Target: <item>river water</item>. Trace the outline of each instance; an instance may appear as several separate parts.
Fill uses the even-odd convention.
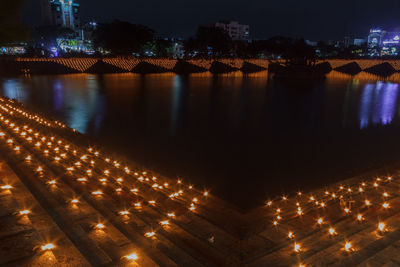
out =
[[[256,207],[271,197],[296,191],[312,189],[400,159],[400,115],[399,84],[366,77],[348,77],[340,74],[330,75],[323,81],[277,81],[269,79],[266,71],[257,74],[246,76],[235,74],[219,76],[204,74],[186,77],[172,74],[152,75],[121,74],[97,75],[89,74],[8,78],[0,78],[0,94],[39,108],[45,113],[54,116],[103,145],[149,168],[171,177],[182,178],[200,188],[204,188],[242,208]]]

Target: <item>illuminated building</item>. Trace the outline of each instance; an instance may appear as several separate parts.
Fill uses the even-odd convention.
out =
[[[368,36],[368,46],[372,48],[373,47],[377,47],[381,46],[382,41],[382,37],[385,33],[385,31],[383,31],[380,29],[372,29],[371,28],[370,33]]]
[[[396,29],[390,32],[379,29],[371,29],[368,36],[368,40],[369,56],[396,56],[399,54],[400,42],[400,30]]]
[[[73,29],[74,30],[80,27],[79,7],[79,3],[77,3],[77,0],[42,0],[42,14],[43,24],[49,26],[55,26]]]
[[[233,40],[248,41],[249,39],[249,25],[246,25],[240,24],[236,21],[222,21],[215,23],[215,27],[225,30],[232,39]]]

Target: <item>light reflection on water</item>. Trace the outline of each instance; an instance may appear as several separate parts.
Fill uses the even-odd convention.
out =
[[[364,169],[399,159],[400,142],[398,138],[400,131],[399,117],[398,84],[358,78],[328,76],[327,80],[318,82],[302,81],[295,82],[269,80],[265,73],[251,76],[236,75],[214,76],[208,74],[186,77],[169,74],[140,76],[135,74],[35,76],[24,78],[0,78],[0,94],[27,103],[62,120],[72,127],[138,162],[172,177],[184,177],[197,184],[210,186],[217,194],[239,205],[251,206],[262,203],[269,195],[317,186]]]
[[[389,83],[378,82],[376,83],[370,83],[366,84],[362,93],[360,104],[360,128],[363,129],[368,127],[371,121],[375,125],[387,125],[391,123],[395,115],[397,106],[398,90],[398,83]]]

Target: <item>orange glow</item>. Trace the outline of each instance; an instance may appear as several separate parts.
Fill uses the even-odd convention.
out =
[[[105,225],[101,223],[100,223],[96,225],[95,228],[100,229],[104,229],[105,227]]]
[[[126,259],[135,261],[138,260],[138,255],[135,253],[131,253],[133,254],[130,254],[123,257],[126,258]]]
[[[51,250],[55,248],[55,245],[51,243],[46,244],[41,246],[42,251],[44,251]]]
[[[28,210],[22,210],[18,213],[21,215],[26,215],[30,213],[30,211]]]
[[[332,236],[337,234],[335,229],[331,227],[332,228],[328,228],[330,229],[328,230],[330,235]]]
[[[346,242],[344,247],[345,251],[349,252],[352,251],[352,244],[350,242]]]
[[[288,238],[290,238],[290,239],[294,238],[294,233],[290,231],[288,234]]]
[[[301,251],[301,245],[297,243],[295,243],[294,246],[294,251],[297,253]]]
[[[149,238],[155,236],[155,232],[149,232],[145,233],[145,236]]]
[[[381,222],[379,222],[378,226],[378,230],[381,232],[385,231],[385,223]]]
[[[169,221],[167,220],[162,220],[164,221],[160,221],[160,225],[169,225]]]

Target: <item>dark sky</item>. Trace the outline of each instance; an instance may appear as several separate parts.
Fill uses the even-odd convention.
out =
[[[343,39],[343,35],[354,34],[364,37],[371,26],[395,27],[400,26],[400,0],[251,0],[145,0],[80,0],[81,6],[81,16],[83,20],[110,21],[115,18],[149,26],[162,35],[181,37],[192,36],[198,24],[207,23],[223,19],[237,20],[242,23],[250,25],[250,33],[253,38],[264,38],[279,34],[288,36],[301,37],[313,40],[324,40]],[[24,11],[23,20],[35,26],[40,23],[40,0],[26,0],[27,4]]]

